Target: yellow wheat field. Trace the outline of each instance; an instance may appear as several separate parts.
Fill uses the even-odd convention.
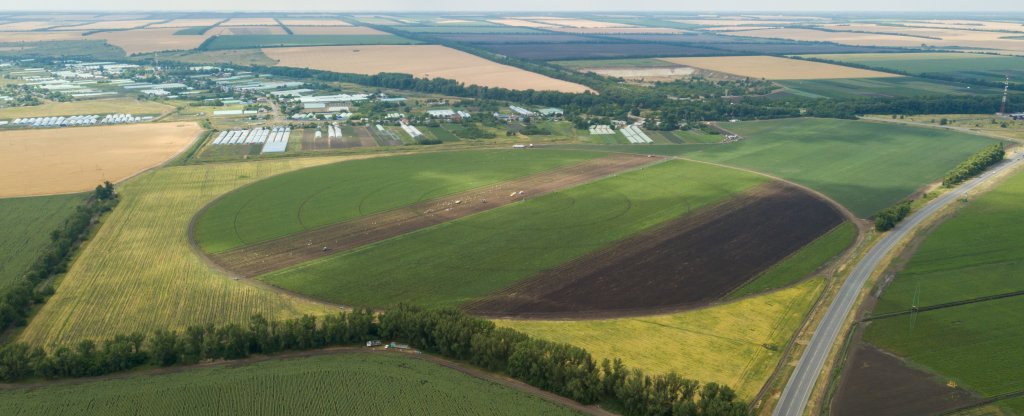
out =
[[[220,26],[273,26],[278,25],[277,20],[267,17],[269,18],[233,18],[221,24]]]
[[[557,27],[551,24],[541,23],[519,19],[506,18],[504,19],[492,19],[487,21],[489,22],[501,25],[517,27],[538,28],[546,28]]]
[[[148,332],[158,329],[182,330],[190,325],[236,323],[246,322],[252,314],[259,313],[271,319],[285,319],[307,313],[323,313],[336,310],[226,277],[215,271],[193,252],[188,243],[187,230],[192,216],[202,207],[218,196],[235,188],[272,175],[341,160],[337,158],[295,158],[290,159],[242,163],[173,167],[150,171],[118,187],[122,202],[110,213],[97,233],[82,250],[58,288],[20,336],[21,341],[49,347],[74,343],[83,339],[100,339],[133,331]]]
[[[455,79],[466,84],[522,90],[530,89],[559,91],[576,93],[588,90],[585,86],[560,80],[491,61],[457,50],[438,45],[373,45],[369,46],[344,46],[269,48],[262,50],[268,57],[278,61],[280,66],[307,68],[345,73],[376,74],[382,72],[405,73],[420,77]]]
[[[17,130],[0,132],[0,197],[10,197],[70,193],[87,191],[106,180],[116,182],[163,163],[183,150],[194,141],[202,130],[195,122],[179,123],[147,123],[111,126],[49,129]]]
[[[349,23],[338,19],[281,19],[281,22],[290,27],[295,26],[351,26]]]
[[[360,26],[289,26],[293,33],[299,35],[317,35],[321,34],[338,35],[386,35],[386,33],[372,28]]]
[[[71,29],[81,31],[115,29],[130,29],[139,27],[147,24],[159,22],[161,20],[112,20],[108,21],[101,21],[79,26],[75,26]]]
[[[813,279],[793,287],[760,296],[699,310],[663,315],[602,320],[570,321],[500,320],[495,322],[500,326],[510,327],[536,337],[579,346],[588,350],[598,359],[619,357],[628,366],[659,374],[675,371],[684,377],[732,386],[743,399],[752,399],[767,380],[781,356],[782,349],[799,328],[824,284],[820,279]]]
[[[141,29],[95,33],[86,37],[86,39],[100,39],[122,49],[128,54],[133,54],[175,50],[189,50],[197,47],[208,38],[213,35],[216,28],[203,35],[174,35],[180,28],[168,28],[150,29]]]
[[[21,32],[4,32],[0,33],[0,37],[3,42],[35,42],[50,41],[79,40],[83,39],[82,32],[74,31],[23,31]]]
[[[593,28],[557,27],[552,27],[547,29],[549,30],[567,33],[594,34],[677,34],[686,33],[686,31],[681,29],[667,28],[641,27],[615,27]]]
[[[761,78],[776,80],[827,79],[899,77],[899,75],[829,64],[791,59],[767,56],[739,56],[737,57],[675,58],[661,58],[665,61],[706,70],[731,74],[744,77]]]
[[[49,21],[22,21],[20,22],[4,23],[0,25],[0,31],[29,31],[46,28],[58,25],[60,23]]]
[[[538,18],[536,19],[532,19],[533,21],[547,24],[555,26],[559,26],[577,28],[611,28],[634,27],[634,26],[626,24],[609,22],[604,22],[584,19],[568,18]]]
[[[210,18],[200,18],[196,19],[175,19],[169,22],[153,24],[146,28],[173,28],[196,27],[204,27],[211,26],[223,20],[224,19]]]

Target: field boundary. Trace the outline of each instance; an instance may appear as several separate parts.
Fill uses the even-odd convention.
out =
[[[920,307],[868,316],[861,319],[860,322],[866,322],[917,313],[943,309],[970,304],[1015,297],[1024,295],[1024,290],[1017,291],[974,298]]]

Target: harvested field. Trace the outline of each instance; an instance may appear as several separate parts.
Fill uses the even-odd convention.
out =
[[[585,19],[567,18],[539,18],[530,20],[533,21],[555,26],[559,26],[573,28],[611,28],[634,27],[631,25],[619,23],[597,21]]]
[[[400,208],[317,229],[290,235],[285,237],[212,255],[211,259],[220,266],[238,276],[253,277],[340,252],[350,250],[435,225],[516,202],[528,197],[532,198],[651,163],[652,158],[630,155],[616,155],[562,168],[418,203]]]
[[[338,19],[280,19],[283,24],[293,29],[293,26],[352,26],[349,23]]]
[[[700,47],[682,45],[647,43],[560,43],[546,44],[541,47],[534,43],[511,43],[505,44],[485,45],[486,49],[504,55],[525,59],[543,60],[580,59],[605,59],[630,57],[673,56],[703,56],[728,54],[728,52]]]
[[[777,80],[812,79],[880,78],[901,76],[893,74],[829,64],[768,56],[737,56],[735,57],[678,58],[663,58],[663,60],[677,64],[694,67],[711,71],[727,73],[739,76]]]
[[[45,130],[19,130],[0,132],[0,193],[0,197],[7,197],[54,194],[89,191],[104,180],[118,182],[139,172],[161,164],[191,144],[202,130],[196,123],[158,123]]]
[[[50,41],[73,40],[83,40],[82,32],[78,31],[62,31],[58,32],[48,31],[38,31],[34,32],[28,31],[23,32],[2,32],[2,42],[37,42]]]
[[[467,310],[481,315],[524,318],[575,318],[607,315],[644,315],[652,312],[702,306],[721,298],[844,221],[843,216],[828,203],[791,185],[773,181],[720,204],[711,206],[555,268],[493,296],[469,305]]]
[[[581,72],[593,72],[605,76],[621,78],[629,80],[666,81],[687,77],[693,75],[695,71],[692,67],[661,67],[659,68],[583,68],[577,69]]]
[[[869,345],[860,344],[846,362],[839,388],[831,404],[831,416],[848,416],[868,415],[879,416],[934,415],[979,401],[971,392],[959,388],[951,388],[939,377],[921,370],[909,367],[904,361]]]
[[[59,24],[60,23],[49,21],[22,21],[20,22],[4,23],[0,25],[0,31],[31,31],[51,27]],[[4,39],[6,42],[6,34]]]
[[[496,63],[464,52],[438,45],[372,45],[355,48],[350,46],[336,46],[293,48],[269,48],[263,50],[268,57],[280,61],[278,65],[347,73],[376,74],[382,72],[408,73],[418,77],[445,78],[457,80],[466,84],[522,90],[529,89],[581,93],[588,90],[585,86],[552,78],[513,67]]]
[[[279,26],[245,26],[219,27],[207,32],[207,34],[229,35],[286,35],[287,33]]]
[[[356,26],[340,26],[289,26],[294,35],[386,35],[388,34],[368,27]]]
[[[547,28],[556,27],[553,25],[544,23],[540,23],[526,20],[516,19],[511,19],[507,18],[505,19],[497,19],[487,20],[489,22],[501,25],[517,27],[540,28]]]
[[[637,27],[604,27],[600,28],[586,27],[581,28],[575,27],[557,27],[555,28],[547,28],[550,30],[560,32],[586,34],[596,34],[600,35],[611,34],[680,34],[687,32],[681,29],[667,28]]]
[[[160,20],[113,20],[109,21],[102,21],[79,26],[70,27],[69,29],[79,31],[118,29],[131,29],[148,24],[159,22]]]
[[[153,24],[146,28],[174,28],[197,27],[206,27],[214,25],[223,20],[224,19],[212,18],[198,18],[194,19],[175,19],[169,22]]]
[[[215,34],[215,30],[208,31],[205,35],[174,35],[180,29],[174,28],[162,28],[158,29],[142,29],[94,33],[84,38],[104,40],[113,45],[122,49],[128,54],[133,54],[172,50],[187,50],[196,48],[209,37]]]
[[[0,109],[0,118],[15,118],[61,116],[112,113],[131,113],[137,115],[156,115],[168,113],[175,110],[175,107],[163,103],[152,101],[142,101],[131,98],[111,98],[82,101],[50,102],[36,106],[12,107]]]
[[[704,26],[734,26],[757,25],[780,25],[793,24],[794,22],[790,20],[772,20],[750,19],[704,19],[702,20],[673,20],[674,22],[697,25]]]
[[[562,43],[578,43],[593,42],[591,38],[569,34],[535,33],[502,33],[492,34],[466,33],[463,32],[459,33],[449,33],[437,35],[439,37],[445,39],[463,43],[484,44],[523,43],[545,44]]]
[[[220,26],[279,26],[275,19],[271,18],[233,18],[221,24]]]

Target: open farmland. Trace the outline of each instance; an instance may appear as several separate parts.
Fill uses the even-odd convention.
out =
[[[372,35],[324,34],[299,34],[291,35],[283,34],[271,35],[254,34],[250,35],[242,35],[220,36],[203,45],[203,50],[223,50],[253,48],[288,47],[308,46],[365,45],[395,45],[414,44],[419,42],[388,34]]]
[[[360,26],[291,26],[290,29],[294,35],[387,35],[387,33],[372,28]]]
[[[557,151],[527,152],[508,150],[432,153],[340,163],[304,170],[258,182],[225,196],[205,210],[196,221],[195,238],[204,251],[215,253],[391,210],[419,202],[473,189],[601,157],[602,153]]]
[[[145,123],[126,125],[74,128],[55,130],[17,130],[0,132],[0,197],[55,194],[88,191],[105,180],[116,182],[163,163],[183,150],[195,140],[202,130],[196,123]]]
[[[175,107],[167,104],[153,101],[143,101],[130,98],[112,98],[82,101],[50,102],[36,106],[10,107],[0,109],[0,119],[9,119],[39,117],[83,115],[94,114],[111,114],[130,113],[134,115],[160,115],[174,111]]]
[[[142,29],[102,32],[89,35],[84,39],[96,39],[103,40],[114,46],[123,49],[128,55],[158,51],[181,50],[187,50],[196,48],[212,35],[212,30],[203,35],[177,35],[179,28],[166,28],[150,29]]]
[[[498,320],[497,325],[513,328],[539,338],[568,343],[586,348],[598,359],[620,357],[626,365],[654,373],[677,372],[683,376],[706,382],[723,383],[733,387],[742,398],[751,400],[768,378],[781,356],[781,350],[799,327],[824,285],[821,279],[813,279],[796,286],[760,296],[693,311],[644,317],[573,321],[557,320]]]
[[[211,323],[246,322],[254,313],[261,313],[269,319],[283,319],[326,310],[322,306],[225,278],[195,254],[189,244],[188,229],[193,214],[210,201],[224,193],[254,181],[284,172],[338,161],[338,158],[303,158],[244,163],[173,167],[154,170],[131,180],[119,187],[122,202],[105,218],[105,224],[83,249],[63,280],[57,292],[43,307],[20,336],[21,341],[39,345],[71,345],[83,339],[107,338],[114,335],[165,329],[183,330],[187,326]]]
[[[159,415],[203,415],[221,413],[227,409],[236,414],[422,414],[471,415],[484,413],[492,415],[573,415],[572,411],[496,383],[479,379],[422,359],[398,353],[337,353],[339,354],[258,362],[254,364],[192,368],[170,374],[152,375],[135,375],[124,378],[38,388],[14,388],[0,391],[0,412],[8,415],[65,413],[74,408],[76,413],[114,416],[142,414]]]
[[[984,137],[952,131],[848,120],[802,118],[730,123],[721,126],[746,138],[738,143],[708,146],[651,145],[639,149],[628,146],[614,146],[610,148],[621,151],[672,155],[745,168],[778,176],[807,186],[827,195],[860,216],[866,218],[910,195],[924,186],[938,180],[949,170],[993,141]]]
[[[452,79],[466,84],[522,90],[528,89],[551,90],[576,93],[589,90],[583,86],[489,61],[464,52],[438,45],[379,45],[356,48],[341,47],[275,48],[263,50],[269,57],[279,61],[278,65],[348,73],[376,74],[382,72],[408,73],[418,77],[435,77]]]
[[[193,18],[189,19],[175,19],[168,22],[158,23],[148,25],[147,28],[176,28],[199,27],[207,27],[212,26],[224,20],[219,18]]]
[[[382,306],[403,302],[432,306],[457,305],[488,295],[586,254],[609,246],[642,231],[727,199],[764,182],[763,177],[734,170],[691,162],[669,161],[587,184],[490,210],[350,251],[326,257],[259,277],[263,280],[290,290],[346,304]],[[667,274],[657,279],[672,279]]]
[[[58,195],[41,197],[0,199],[0,292],[16,279],[22,276],[50,243],[49,233],[60,228],[63,223],[73,212],[76,206],[82,203],[85,198],[81,195]]]
[[[827,203],[793,186],[776,181],[752,189],[735,198],[703,209],[564,264],[471,305],[470,312],[493,316],[551,317],[579,317],[592,318],[601,312],[636,313],[638,306],[644,312],[702,306],[717,300],[814,240],[844,220],[842,215]],[[794,225],[793,218],[800,218],[799,226]]]
[[[890,77],[882,78],[813,79],[805,80],[787,80],[777,82],[785,87],[786,93],[815,98],[895,97],[939,96],[996,93],[995,89],[989,88],[973,87],[969,85],[950,82],[929,80],[915,77]]]
[[[673,63],[718,72],[726,73],[739,76],[775,80],[806,79],[861,78],[874,78],[899,77],[897,75],[880,72],[820,63],[768,56],[736,56],[732,57],[685,58],[664,58],[663,60]]]
[[[926,237],[906,266],[887,287],[872,314],[910,310],[914,306],[920,308],[1023,291],[1024,287],[1019,277],[1024,267],[1020,260],[1024,251],[1019,243],[1024,227],[1018,220],[1020,201],[1024,191],[1024,174],[1017,173],[992,190],[971,201]],[[941,380],[955,380],[960,386],[987,396],[1024,390],[1024,380],[1016,376],[1024,372],[1024,357],[1018,351],[1024,337],[1024,297],[1015,296],[880,319],[871,322],[865,332],[865,341],[907,359],[912,366],[926,369],[939,375]],[[854,385],[860,394],[848,399],[856,402],[864,394],[873,394],[871,385]],[[1024,410],[1020,405],[1010,408],[1019,412]],[[889,371],[886,366],[877,371]]]
[[[903,54],[851,54],[807,55],[807,57],[887,69],[918,75],[928,74],[938,75],[966,81],[977,79],[993,82],[1001,82],[1009,75],[1011,83],[1020,83],[1024,75],[1024,58],[1018,57],[960,53],[905,53]]]
[[[228,20],[219,25],[224,27],[237,26],[278,26],[277,22],[274,18],[268,17],[254,17],[246,18],[236,17]]]
[[[352,26],[349,23],[339,19],[329,18],[311,18],[307,19],[291,18],[280,19],[281,23],[293,29],[297,26]]]
[[[925,32],[912,32],[904,30],[904,34],[891,34],[895,32],[899,32],[899,28],[884,26],[873,26],[877,32],[843,31],[841,26],[825,30],[810,28],[786,28],[723,32],[724,35],[784,39],[815,42],[831,42],[851,45],[912,48],[919,48],[923,45],[933,48],[952,50],[973,50],[1018,55],[1024,54],[1024,40],[1010,38],[1007,32],[988,32],[969,30],[929,30]]]
[[[81,25],[73,26],[71,30],[80,30],[84,31],[97,30],[117,30],[137,28],[148,24],[161,22],[158,20],[112,20],[110,21],[102,21]]]
[[[688,56],[727,55],[732,53],[696,46],[650,43],[624,43],[620,42],[606,43],[598,43],[552,43],[541,46],[534,43],[519,43],[497,44],[482,46],[491,51],[505,55],[524,59],[541,60],[584,59],[603,59],[660,56],[668,57],[675,56]]]
[[[307,231],[213,255],[212,260],[225,269],[239,276],[252,277],[340,252],[354,249],[435,225],[521,201],[526,198],[532,198],[650,164],[662,160],[638,156],[622,154],[588,161],[484,186],[434,199],[424,199],[414,204]]]

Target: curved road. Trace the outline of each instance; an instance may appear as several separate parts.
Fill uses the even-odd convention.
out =
[[[896,248],[898,243],[913,232],[927,219],[943,208],[965,195],[994,176],[1011,168],[1021,162],[1022,157],[1015,157],[992,168],[978,177],[967,182],[930,202],[883,237],[857,264],[841,288],[836,298],[819,324],[784,389],[778,403],[773,412],[773,416],[802,416],[816,382],[822,372],[827,357],[833,346],[839,339],[840,332],[864,285],[872,274],[882,265],[882,260]]]

